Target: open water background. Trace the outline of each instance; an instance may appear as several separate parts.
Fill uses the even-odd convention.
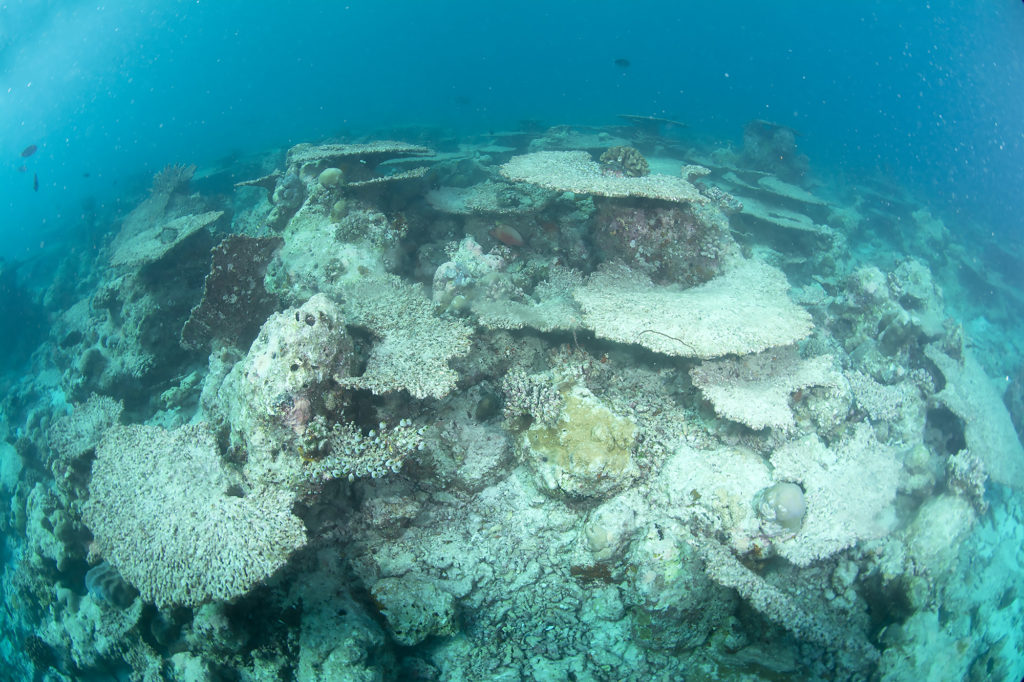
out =
[[[578,2],[260,2],[83,2],[28,0],[0,4],[0,256],[24,258],[66,245],[132,207],[153,173],[168,163],[204,163],[333,135],[360,135],[397,126],[434,126],[460,134],[513,128],[526,118],[549,124],[610,124],[618,113],[658,115],[685,121],[693,141],[741,141],[743,124],[756,117],[787,124],[803,133],[799,143],[818,177],[846,183],[865,175],[882,177],[926,197],[934,212],[1019,239],[1024,179],[1024,4],[1015,0],[903,2],[674,2],[650,0]],[[40,150],[24,160],[19,152],[31,143]]]

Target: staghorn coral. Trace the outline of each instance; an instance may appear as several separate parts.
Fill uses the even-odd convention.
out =
[[[278,570],[307,540],[302,522],[290,513],[294,497],[287,491],[265,486],[251,488],[223,465],[212,431],[205,424],[194,424],[171,431],[151,426],[121,426],[110,429],[98,447],[89,489],[90,497],[83,510],[83,519],[93,533],[100,554],[149,601],[161,606],[195,606],[211,600],[229,600],[244,594]]]

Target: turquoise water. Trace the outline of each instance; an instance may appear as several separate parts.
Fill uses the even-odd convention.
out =
[[[1024,6],[1019,3],[669,3],[136,3],[0,2],[0,312],[9,322],[0,341],[3,526],[2,679],[346,680],[1019,679],[1024,675],[1024,506],[1024,350],[1021,222],[1024,151]]]

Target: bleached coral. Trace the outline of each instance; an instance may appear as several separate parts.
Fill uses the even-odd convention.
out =
[[[597,270],[574,294],[583,311],[583,326],[592,330],[600,338],[639,345],[668,355],[708,359],[727,355],[756,353],[772,347],[790,344],[807,336],[813,325],[809,314],[788,299],[788,284],[784,275],[774,267],[752,260],[739,262],[731,269],[705,284],[684,290],[671,286],[655,286],[646,278],[621,266],[609,265]]]
[[[416,398],[441,398],[454,388],[459,375],[447,365],[449,359],[463,355],[469,351],[472,328],[460,320],[435,315],[422,286],[411,284],[391,275],[358,280],[344,287],[346,323],[366,328],[379,338],[371,349],[364,373],[357,377],[340,378],[340,384],[350,388],[365,388],[377,394],[406,390]]]
[[[935,364],[946,380],[944,388],[936,395],[936,399],[964,421],[966,443],[971,452],[981,458],[992,481],[1024,489],[1024,448],[1017,436],[1012,420],[1000,394],[979,363],[967,348],[962,351],[963,356],[959,361],[949,356],[935,343],[925,348],[926,356]]]
[[[510,180],[527,182],[552,190],[595,196],[648,198],[681,203],[703,204],[709,201],[686,178],[659,174],[653,174],[637,177],[609,175],[604,172],[600,164],[592,160],[589,153],[582,151],[542,151],[515,157],[501,166],[500,173]]]
[[[474,296],[482,294],[487,282],[495,280],[507,266],[505,259],[494,252],[484,253],[482,248],[471,236],[467,236],[456,245],[449,245],[450,260],[443,263],[435,270],[432,283],[432,302],[441,308],[459,308],[458,300],[469,300]]]
[[[881,384],[862,372],[852,370],[845,374],[851,388],[852,393],[858,407],[865,411],[872,421],[892,421],[899,419],[905,407],[912,405],[920,400],[919,390],[910,382],[906,381],[891,385]]]
[[[93,394],[86,402],[75,406],[71,414],[64,415],[55,420],[48,431],[48,444],[50,449],[48,462],[59,489],[65,489],[71,485],[71,478],[89,453],[93,450],[100,440],[105,430],[119,422],[124,404],[109,397]]]
[[[714,406],[717,414],[755,429],[771,428],[792,429],[795,423],[790,403],[794,392],[814,386],[836,387],[842,383],[842,377],[833,367],[834,361],[831,356],[819,356],[803,360],[795,347],[791,346],[742,357],[705,362],[689,371],[694,383]]]
[[[511,300],[506,298],[476,299],[471,302],[471,307],[481,325],[491,329],[517,329],[528,327],[540,331],[571,330],[580,327],[581,312],[571,293],[584,282],[580,272],[559,266],[552,266],[546,278],[535,285],[532,292],[524,296],[522,300]]]
[[[555,195],[552,191],[524,184],[515,185],[510,183],[487,181],[468,187],[455,187],[443,186],[427,192],[425,199],[433,208],[444,213],[459,215],[478,215],[482,214],[507,215],[538,211],[548,204]]]
[[[223,215],[223,211],[209,211],[195,215],[187,215],[175,218],[169,221],[155,223],[139,233],[129,236],[118,243],[110,258],[111,266],[138,266],[156,261],[163,257],[173,249],[193,235],[215,223]]]
[[[98,447],[89,489],[90,497],[83,510],[84,521],[93,532],[100,554],[137,588],[144,599],[160,606],[193,606],[212,600],[229,600],[244,594],[282,567],[292,553],[306,543],[303,523],[290,513],[294,498],[289,492],[268,487],[249,488],[223,465],[213,432],[205,425],[199,424],[168,431],[158,427],[136,425],[111,428]]]
[[[393,427],[381,421],[377,427],[364,436],[355,425],[349,422],[337,423],[329,427],[322,415],[315,418],[303,434],[303,456],[307,461],[303,469],[307,477],[315,482],[321,483],[328,480],[347,477],[350,481],[360,477],[378,478],[390,472],[398,472],[407,456],[423,448],[423,428],[414,426],[411,421],[403,419]]]
[[[636,424],[630,419],[614,412],[584,386],[575,383],[560,390],[563,400],[557,420],[551,425],[538,420],[520,434],[517,450],[522,458],[532,466],[542,489],[571,498],[604,497],[620,490],[640,475],[635,455],[638,431]]]
[[[383,160],[409,156],[428,156],[434,153],[428,147],[392,140],[378,140],[365,143],[333,144],[322,144],[318,145],[303,143],[294,146],[288,150],[286,161],[288,165],[304,171],[311,166],[317,168],[314,178],[318,177],[321,171],[333,165],[340,166],[343,171],[362,165],[372,171]]]
[[[503,380],[502,388],[505,398],[503,411],[506,419],[513,419],[522,415],[528,415],[536,421],[552,427],[557,421],[564,403],[563,399],[557,388],[556,382],[546,373],[529,375],[517,368],[510,371]]]
[[[346,332],[341,308],[327,295],[317,294],[301,306],[273,314],[263,325],[245,358],[234,366],[219,390],[220,410],[231,424],[236,435],[240,435],[250,453],[250,461],[269,453],[288,430],[298,432],[309,417],[309,401],[318,400],[329,383],[348,374],[355,358],[352,341]]]
[[[870,427],[862,424],[843,442],[829,449],[813,434],[786,444],[776,449],[771,456],[776,481],[791,481],[801,484],[805,494],[806,510],[802,527],[793,539],[776,545],[779,554],[797,566],[806,566],[862,541],[883,537],[893,529],[896,521],[894,504],[900,470],[894,449],[876,442]]]
[[[988,503],[984,500],[985,490],[985,483],[988,477],[982,460],[968,450],[963,450],[949,457],[947,464],[948,488],[972,503],[981,515],[988,510]]]
[[[845,631],[837,620],[805,607],[788,592],[772,584],[744,565],[724,547],[711,541],[701,541],[698,545],[704,558],[707,572],[718,584],[735,589],[740,596],[757,611],[773,622],[787,629],[801,639],[816,643],[833,651],[847,654],[851,663],[868,669],[879,657],[879,653],[864,636],[854,631]]]

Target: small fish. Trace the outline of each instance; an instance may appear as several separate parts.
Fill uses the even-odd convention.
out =
[[[519,232],[513,227],[498,223],[489,233],[492,237],[509,246],[523,246],[524,242],[523,238]]]
[[[626,68],[630,67],[631,63],[628,59],[623,58],[615,59],[614,63],[617,67],[622,68]]]
[[[37,145],[33,144],[26,147],[21,153],[21,157],[27,158],[33,155],[37,150]]]
[[[38,192],[39,186],[39,182],[38,177],[36,173],[34,173],[33,176],[33,191]]]
[[[26,172],[27,170],[27,166],[23,164],[17,169],[19,173],[20,172]]]

